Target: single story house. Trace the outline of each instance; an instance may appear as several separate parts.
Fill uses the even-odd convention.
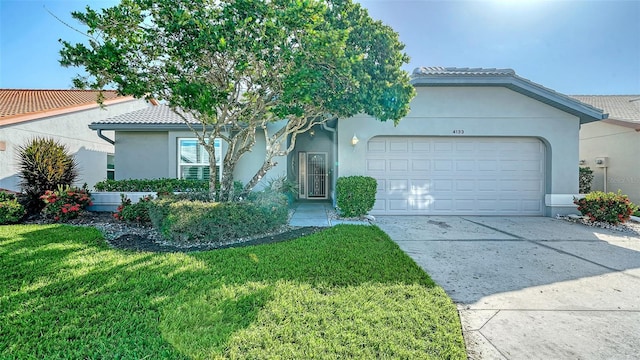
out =
[[[335,200],[335,186],[338,176],[365,175],[378,179],[378,190],[373,215],[518,215],[547,216],[576,211],[570,200],[578,191],[578,134],[581,125],[601,120],[606,117],[601,110],[518,76],[510,69],[421,67],[413,71],[412,80],[418,95],[412,100],[410,113],[395,127],[392,122],[381,122],[365,115],[331,121],[298,137],[294,151],[285,159],[279,159],[278,164],[266,177],[285,175],[299,183],[299,198],[324,201]],[[116,179],[135,178],[194,177],[206,175],[208,170],[197,171],[192,168],[208,166],[192,134],[176,115],[164,106],[156,106],[91,123],[90,128],[99,131],[114,131]],[[238,166],[236,178],[246,182],[256,171],[263,159],[260,149],[264,146],[259,139],[254,150]],[[225,153],[224,144],[220,144],[220,153]]]
[[[69,152],[74,155],[79,167],[79,177],[75,185],[80,186],[86,182],[90,186],[106,178],[110,172],[108,159],[114,152],[113,145],[98,137],[87,127],[90,123],[147,107],[146,102],[129,97],[118,96],[115,91],[103,91],[105,108],[100,108],[97,103],[98,91],[70,90],[44,90],[0,89],[0,188],[15,191],[20,191],[18,172],[18,148],[25,145],[34,138],[39,137],[51,138],[66,146]]]
[[[594,179],[592,185],[592,190],[617,192],[619,190],[629,196],[630,200],[636,204],[640,204],[640,140],[640,95],[574,95],[573,98],[601,109],[610,116],[604,121],[588,123],[582,126],[580,132],[580,165],[590,167],[594,172]]]

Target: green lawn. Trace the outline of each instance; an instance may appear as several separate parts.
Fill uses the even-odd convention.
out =
[[[377,227],[338,226],[310,236],[284,243],[186,254],[137,253],[110,249],[96,229],[61,225],[17,225],[0,227],[0,359],[107,359],[222,359],[253,358],[307,359],[313,357],[327,359],[355,358],[360,359],[398,358],[407,359],[466,359],[456,307],[442,290]]]

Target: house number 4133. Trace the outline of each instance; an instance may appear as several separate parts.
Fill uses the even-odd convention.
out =
[[[457,134],[461,135],[465,133],[465,131],[461,129],[456,129],[458,130],[453,130],[453,134]]]

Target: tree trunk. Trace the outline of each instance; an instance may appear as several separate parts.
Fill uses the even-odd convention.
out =
[[[243,192],[243,196],[251,192],[256,185],[263,179],[267,172],[277,165],[277,163],[270,160],[274,157],[272,155],[269,160],[266,160],[250,181],[245,185]]]
[[[210,144],[206,144],[205,147],[209,155],[209,164],[210,168],[209,183],[209,196],[212,201],[215,201],[217,193],[216,189],[217,177],[218,177],[216,164],[215,149],[215,143]]]

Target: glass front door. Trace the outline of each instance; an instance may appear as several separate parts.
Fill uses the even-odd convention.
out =
[[[329,177],[328,176],[328,154],[323,152],[299,152],[299,177],[300,181],[299,188],[299,197],[309,199],[327,199]]]

